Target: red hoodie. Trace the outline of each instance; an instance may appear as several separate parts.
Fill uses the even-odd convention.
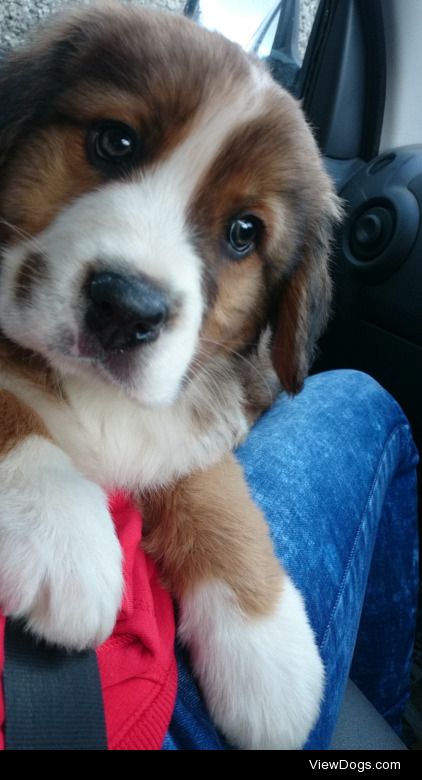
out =
[[[172,715],[177,687],[177,671],[174,650],[175,627],[173,605],[169,594],[161,587],[155,566],[140,547],[142,521],[139,513],[124,495],[118,494],[110,498],[110,507],[124,556],[125,593],[121,610],[112,636],[97,649],[97,654],[103,693],[108,743],[108,748],[114,750],[159,750]],[[2,688],[0,688],[0,749],[4,749],[4,705]],[[4,661],[4,619],[0,614],[0,675],[2,674]]]

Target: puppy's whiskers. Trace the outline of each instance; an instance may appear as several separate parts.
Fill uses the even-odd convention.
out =
[[[255,364],[239,352],[233,349],[223,342],[201,337],[201,341],[205,344],[216,346],[224,350],[233,355],[245,363],[248,367],[252,369],[256,376],[258,376],[267,393],[270,404],[272,403],[274,394],[270,386],[263,373],[259,371]]]
[[[3,217],[0,217],[0,223],[11,229],[15,233],[19,236],[26,241],[31,241],[43,257],[48,258],[42,246],[38,240],[37,237],[31,234],[14,224],[10,222]]]
[[[198,409],[203,409],[206,404],[208,411],[217,416],[223,415],[226,408],[226,399],[222,388],[225,388],[225,378],[230,378],[230,370],[212,359],[208,365],[203,363],[199,357],[195,357],[192,361],[186,373],[185,378],[186,386],[198,395]],[[208,392],[204,392],[204,379],[206,383],[206,387]],[[195,398],[191,399],[195,404]]]

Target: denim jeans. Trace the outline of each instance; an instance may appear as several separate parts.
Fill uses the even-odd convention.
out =
[[[355,371],[335,371],[309,377],[302,392],[295,399],[284,396],[258,421],[237,453],[254,499],[267,516],[276,553],[304,596],[326,671],[326,688],[320,718],[309,738],[306,749],[328,749],[349,675],[397,731],[408,694],[417,605],[418,567],[416,500],[416,453],[408,423],[397,403],[371,378]],[[190,671],[188,657],[179,649],[179,689],[174,715],[163,749],[229,749],[212,724]]]

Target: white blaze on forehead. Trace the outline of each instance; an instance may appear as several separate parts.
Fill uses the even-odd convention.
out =
[[[152,166],[143,173],[135,173],[130,181],[109,183],[97,190],[82,196],[65,208],[37,238],[37,247],[54,260],[48,274],[60,284],[70,282],[77,267],[86,262],[105,261],[117,262],[165,283],[176,291],[197,289],[200,279],[200,259],[196,256],[186,229],[186,213],[191,197],[226,141],[237,128],[261,114],[273,82],[266,71],[251,61],[243,79],[224,84],[205,100],[187,136],[168,157]],[[25,251],[32,247],[30,241]]]
[[[20,334],[23,345],[44,353],[56,344],[58,324],[73,334],[80,329],[81,286],[89,270],[114,270],[121,273],[142,273],[161,284],[180,303],[175,326],[160,336],[139,379],[143,401],[168,403],[175,397],[184,374],[195,352],[204,306],[201,289],[202,259],[198,256],[186,223],[186,214],[192,197],[226,141],[236,129],[262,113],[272,81],[266,72],[252,62],[243,79],[234,79],[228,84],[216,84],[212,94],[206,96],[186,137],[169,156],[141,172],[136,172],[130,180],[108,183],[96,190],[78,198],[64,209],[34,241],[25,242],[6,252],[3,265],[0,321],[7,335]],[[40,251],[47,260],[48,272],[43,284],[34,287],[31,305],[22,310],[11,293],[17,268],[29,251]]]
[[[179,207],[185,210],[193,193],[231,134],[245,123],[260,116],[265,106],[268,92],[274,85],[270,75],[260,66],[251,61],[247,75],[242,80],[236,79],[227,84],[222,83],[215,86],[213,93],[199,110],[189,133],[168,158],[146,176],[152,176],[158,188],[166,187],[166,182],[170,182],[172,188],[177,189]]]

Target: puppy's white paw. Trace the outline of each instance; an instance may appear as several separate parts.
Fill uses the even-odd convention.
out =
[[[0,464],[0,604],[5,614],[23,618],[31,630],[49,642],[77,650],[98,645],[108,637],[112,631],[122,598],[122,578],[121,551],[102,490],[79,474],[69,459],[61,450],[45,439],[33,435],[15,448]]]
[[[227,585],[221,582],[209,582],[196,589],[183,601],[180,634],[183,641],[190,647],[195,671],[213,719],[232,744],[244,749],[298,749],[303,746],[318,717],[323,690],[324,671],[313,633],[308,621],[302,597],[286,574],[283,580],[283,590],[276,610],[272,615],[259,618],[247,617],[239,608],[235,595]]]

